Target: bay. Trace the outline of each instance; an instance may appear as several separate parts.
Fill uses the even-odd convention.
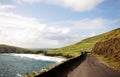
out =
[[[54,61],[50,60],[52,61],[48,60],[49,61],[45,60],[45,62],[43,58],[43,60],[39,59],[37,59],[30,57],[29,59],[28,54],[26,58],[25,54],[21,58],[20,54],[16,55],[18,54],[0,54],[0,77],[22,77],[25,73],[29,73],[33,71],[38,71],[43,68],[51,65],[56,63],[56,61]]]

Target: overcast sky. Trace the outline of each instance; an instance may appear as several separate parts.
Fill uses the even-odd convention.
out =
[[[70,44],[75,43],[87,37],[89,37],[106,32],[116,28],[120,28],[120,0],[0,0],[0,44],[4,44],[11,45],[28,48],[53,48],[65,46]]]

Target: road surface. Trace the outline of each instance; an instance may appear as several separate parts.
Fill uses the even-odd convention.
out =
[[[109,66],[99,59],[95,57],[90,55],[86,55],[86,59],[84,61],[71,71],[70,70],[66,77],[120,77],[120,72],[117,71]]]

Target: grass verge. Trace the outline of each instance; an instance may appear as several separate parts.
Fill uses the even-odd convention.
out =
[[[94,56],[96,56],[106,63],[110,66],[116,70],[119,70],[120,72],[120,63],[118,62],[116,62],[104,57],[105,56],[94,54]]]

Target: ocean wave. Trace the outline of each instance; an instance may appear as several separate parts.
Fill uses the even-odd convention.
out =
[[[19,77],[24,77],[19,73],[17,73],[16,76]]]
[[[29,58],[37,60],[50,61],[61,62],[65,60],[66,59],[61,58],[53,57],[41,55],[33,54],[16,54],[12,53],[11,55],[16,56]]]

